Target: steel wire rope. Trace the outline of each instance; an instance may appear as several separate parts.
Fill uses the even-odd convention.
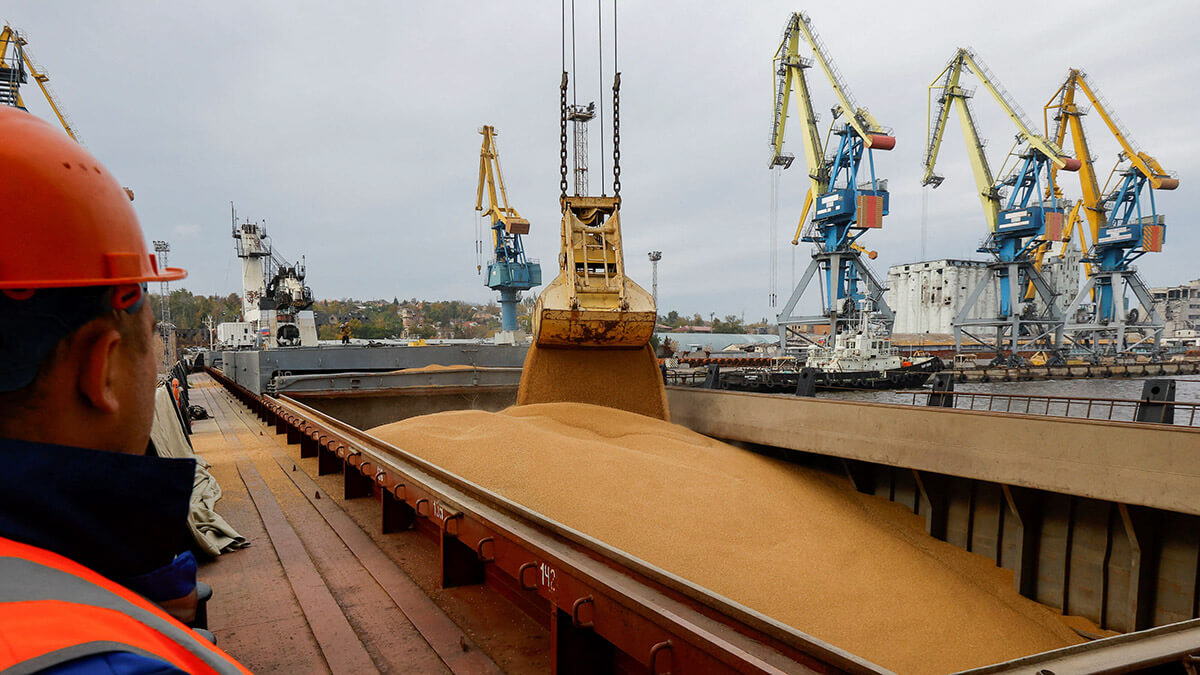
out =
[[[613,1],[613,19],[612,23],[613,41],[613,69],[614,75],[613,98],[613,132],[612,139],[613,149],[612,153],[613,157],[614,195],[619,201],[620,193],[620,142],[619,119],[619,96],[620,74],[618,55],[618,43],[617,0]]]
[[[565,215],[568,184],[567,177],[567,156],[566,109],[566,94],[568,74],[566,66],[566,0],[561,0],[561,12],[560,17],[561,37],[560,41],[562,77],[560,83],[560,205]]]
[[[604,85],[603,70],[603,47],[602,0],[597,0],[597,11],[598,27],[597,40],[599,64],[598,89],[598,99],[600,103],[599,117],[600,121],[599,129],[600,133],[600,163],[602,196],[606,196],[604,158],[604,117],[603,113],[604,107],[603,89]]]
[[[577,87],[576,82],[577,78],[576,47],[576,28],[575,5],[575,0],[571,0],[571,40],[572,62],[571,73],[572,77],[571,88],[572,106],[577,105]],[[577,163],[579,158],[576,158]]]
[[[771,170],[770,204],[769,209],[769,255],[768,278],[768,303],[771,308],[776,308],[777,296],[778,235],[778,203],[779,171],[777,167]]]

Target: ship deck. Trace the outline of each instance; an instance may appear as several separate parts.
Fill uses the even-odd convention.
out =
[[[200,578],[215,589],[208,608],[209,624],[221,647],[256,673],[482,672],[550,670],[548,632],[485,585],[440,589],[436,572],[437,546],[415,532],[379,535],[377,510],[369,503],[342,499],[341,476],[318,476],[317,459],[300,459],[298,448],[236,403],[228,392],[206,374],[193,374],[191,380],[191,402],[206,407],[212,418],[194,423],[194,451],[210,462],[224,493],[216,509],[253,544],[249,548],[225,554],[201,566]]]

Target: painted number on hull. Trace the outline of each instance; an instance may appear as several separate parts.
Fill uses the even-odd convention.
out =
[[[539,564],[542,586],[546,588],[553,593],[557,591],[556,576],[556,570],[544,562]]]
[[[434,518],[439,521],[444,521],[447,515],[445,508],[440,502],[434,502],[432,510]]]

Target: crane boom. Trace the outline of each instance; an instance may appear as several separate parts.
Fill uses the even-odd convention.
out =
[[[802,138],[806,163],[813,188],[819,193],[824,191],[827,181],[828,172],[824,165],[824,150],[804,70],[811,66],[811,62],[798,55],[799,32],[795,28],[795,21],[790,21],[785,29],[784,38],[773,59],[776,64],[776,99],[771,141],[773,152],[769,167],[781,166],[789,168],[794,157],[783,152],[786,125],[792,88],[796,87],[798,103],[801,109]]]
[[[1156,159],[1138,149],[1128,133],[1109,110],[1103,99],[1089,82],[1085,72],[1073,68],[1075,84],[1090,100],[1094,109],[1103,119],[1113,135],[1120,144],[1127,159],[1147,178],[1154,189],[1174,190],[1180,182],[1164,171]]]
[[[492,126],[484,125],[479,132],[484,136],[481,151],[476,210],[482,211],[494,220],[499,220],[505,225],[505,229],[516,234],[527,234],[529,226],[529,221],[521,217],[517,210],[509,205],[501,168],[498,150],[495,143],[496,132]],[[485,186],[488,194],[488,209],[483,208]],[[497,187],[499,190],[500,200],[497,199]]]
[[[997,102],[1009,118],[1017,126],[1021,139],[1040,152],[1052,162],[1056,168],[1063,168],[1071,158],[1058,146],[1033,129],[1033,125],[1023,111],[973,52],[968,49],[959,49],[959,56],[964,64],[972,71]]]
[[[1090,242],[1084,239],[1081,246],[1084,258],[1088,256],[1090,246],[1094,245],[1100,230],[1107,222],[1107,214],[1094,164],[1094,158],[1091,154],[1081,119],[1081,112],[1075,101],[1076,81],[1076,71],[1072,71],[1064,83],[1047,104],[1046,110],[1057,108],[1054,138],[1056,143],[1062,146],[1069,130],[1072,139],[1076,158],[1082,162],[1079,170],[1083,199],[1072,212],[1064,237],[1070,237],[1080,219],[1078,215],[1081,211],[1089,222]],[[1052,176],[1057,172],[1057,167],[1051,168]],[[1089,274],[1091,266],[1087,264]]]
[[[927,131],[927,144],[922,185],[930,185],[936,188],[944,179],[934,171],[947,124],[951,106],[957,110],[980,200],[985,212],[985,217],[990,231],[996,232],[1001,204],[994,176],[987,159],[983,141],[980,136],[968,102],[973,93],[961,87],[960,81],[965,62],[957,54],[930,85],[927,96],[927,113],[936,88],[942,91],[938,98],[938,111],[936,117],[927,114],[927,124],[930,119],[936,120]]]
[[[18,31],[6,24],[0,34],[0,68],[18,69],[23,64],[33,77],[66,133],[77,142],[81,142],[81,138],[72,125],[49,84],[49,75],[36,64],[27,48],[28,42]],[[18,89],[14,85],[16,106],[25,109],[24,102]]]
[[[848,122],[865,141],[867,147],[871,147],[874,134],[884,135],[887,133],[866,109],[858,106],[823,44],[812,25],[811,19],[803,13],[798,13],[793,16],[793,24],[803,35],[806,41],[813,50],[815,59],[825,73],[831,85]]]

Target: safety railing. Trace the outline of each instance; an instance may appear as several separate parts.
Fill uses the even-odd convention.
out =
[[[924,406],[942,403],[942,407],[952,407],[956,409],[1031,415],[1067,417],[1082,419],[1163,424],[1200,428],[1200,403],[1149,400],[1055,396],[1049,395],[978,392],[941,392],[926,390],[895,391],[893,402]]]

